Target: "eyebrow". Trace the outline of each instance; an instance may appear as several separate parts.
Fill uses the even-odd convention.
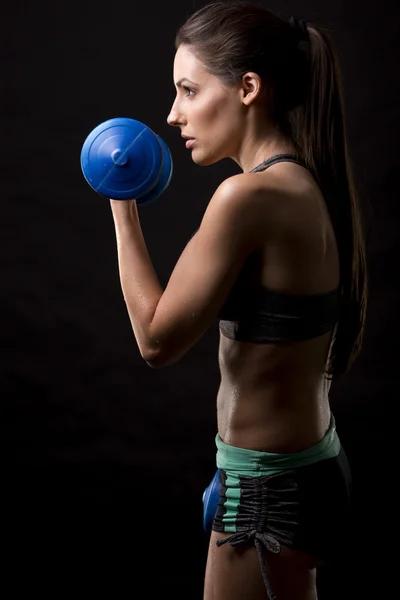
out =
[[[182,87],[182,83],[183,81],[187,81],[192,84],[195,85],[199,85],[194,82],[190,80],[185,77],[184,77],[177,81],[175,85],[179,88]]]

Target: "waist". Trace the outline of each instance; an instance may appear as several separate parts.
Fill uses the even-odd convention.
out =
[[[341,447],[340,441],[336,429],[335,421],[333,415],[331,414],[330,426],[322,439],[314,445],[298,452],[290,453],[280,453],[251,450],[230,445],[223,442],[218,432],[215,439],[217,450],[216,460],[217,467],[233,473],[266,475],[277,473],[281,471],[308,465],[325,459],[334,457],[338,455]]]

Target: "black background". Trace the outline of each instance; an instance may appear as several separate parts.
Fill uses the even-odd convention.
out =
[[[179,25],[204,2],[177,0],[150,2],[14,2],[3,6],[1,82],[1,337],[1,498],[2,577],[8,575],[4,598],[19,597],[19,589],[58,599],[66,590],[91,597],[104,594],[111,598],[172,596],[200,600],[208,539],[202,528],[202,494],[215,472],[215,401],[219,380],[217,357],[217,322],[177,364],[154,371],[142,360],[132,333],[119,284],[114,228],[108,201],[89,188],[80,170],[80,150],[91,129],[111,117],[126,116],[142,121],[160,135],[170,148],[175,170],[169,187],[156,203],[139,208],[142,227],[160,281],[164,287],[181,252],[198,225],[212,193],[223,179],[240,170],[228,160],[204,169],[195,166],[177,131],[165,123],[175,94],[173,83],[174,35]],[[385,0],[371,5],[350,1],[271,1],[263,4],[288,19],[291,15],[320,24],[331,32],[341,63],[349,143],[366,220],[370,286],[368,317],[363,350],[349,375],[332,386],[331,397],[339,433],[352,466],[354,482],[354,524],[343,544],[343,558],[319,574],[320,598],[384,598],[388,581],[395,499],[390,463],[389,426],[397,408],[398,272],[396,252],[399,248],[398,160],[399,108],[399,4]]]

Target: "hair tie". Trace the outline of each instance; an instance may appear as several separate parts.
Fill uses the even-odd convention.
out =
[[[306,21],[297,19],[292,16],[289,20],[289,24],[293,29],[296,33],[298,43],[303,42],[309,42],[310,39]]]

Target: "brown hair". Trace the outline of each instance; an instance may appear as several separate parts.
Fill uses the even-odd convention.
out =
[[[336,378],[347,371],[360,351],[365,324],[367,300],[367,277],[365,244],[362,219],[346,138],[342,94],[338,60],[328,35],[319,27],[307,23],[308,42],[299,42],[298,31],[276,14],[254,3],[237,0],[213,1],[192,14],[176,33],[175,50],[182,44],[190,46],[206,70],[220,79],[223,85],[237,85],[246,72],[255,71],[267,84],[266,108],[274,122],[292,144],[298,159],[304,162],[317,181],[325,198],[337,239],[341,274],[341,291],[339,312],[326,369],[326,377]]]

